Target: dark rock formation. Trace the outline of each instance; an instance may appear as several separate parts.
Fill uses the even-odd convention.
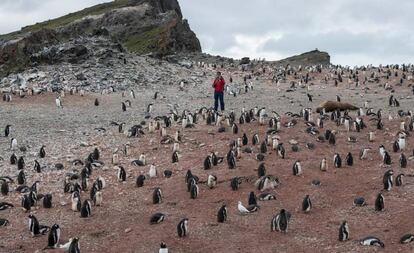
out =
[[[304,66],[321,65],[325,66],[330,65],[330,55],[326,52],[322,52],[318,50],[315,50],[287,58],[276,62],[276,64],[281,65],[286,65],[288,64],[292,66],[296,66],[300,65]]]
[[[67,45],[67,41],[73,41],[79,38],[104,36],[119,45],[118,50],[126,50],[139,54],[151,54],[157,56],[163,56],[178,52],[201,52],[201,46],[195,34],[190,28],[188,22],[182,18],[181,10],[177,0],[118,0],[98,5],[52,20],[30,26],[24,27],[19,31],[0,36],[0,76],[5,76],[12,72],[18,72],[29,66],[39,64],[53,64],[57,62],[64,61],[75,63],[83,60],[90,56],[86,47],[75,43]],[[62,43],[66,43],[65,48],[61,47]]]

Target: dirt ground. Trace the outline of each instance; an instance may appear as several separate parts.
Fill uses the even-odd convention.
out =
[[[161,241],[165,242],[172,253],[199,252],[414,252],[414,244],[400,245],[399,240],[402,235],[414,232],[414,178],[413,162],[411,158],[406,169],[400,169],[398,161],[400,154],[391,152],[402,119],[395,116],[396,109],[386,105],[389,93],[375,83],[366,94],[360,89],[350,89],[345,85],[338,88],[316,82],[312,89],[316,101],[308,102],[303,89],[290,94],[283,91],[290,85],[282,84],[280,93],[269,80],[259,79],[250,93],[234,97],[226,96],[227,110],[234,109],[238,117],[242,107],[265,106],[268,113],[274,110],[282,114],[282,123],[291,120],[283,112],[300,110],[301,105],[315,108],[324,98],[334,100],[337,93],[344,99],[361,106],[367,100],[374,109],[383,108],[385,130],[377,130],[367,116],[363,118],[369,128],[359,132],[347,132],[343,126],[327,120],[321,134],[327,129],[338,130],[336,146],[317,142],[316,137],[306,133],[306,126],[301,118],[293,129],[283,127],[278,134],[287,151],[286,159],[281,159],[270,147],[265,159],[267,174],[277,176],[281,184],[271,192],[276,195],[277,200],[259,201],[260,209],[257,213],[240,216],[236,207],[239,200],[246,206],[250,191],[260,194],[254,187],[259,162],[254,159],[259,148],[251,146],[251,137],[256,132],[262,141],[268,128],[257,123],[239,125],[239,135],[232,134],[229,127],[225,133],[218,133],[216,126],[208,126],[203,122],[183,131],[183,141],[180,145],[180,161],[176,164],[171,164],[172,146],[160,144],[160,136],[158,132],[138,138],[129,138],[119,133],[117,127],[110,126],[111,121],[126,122],[126,128],[142,122],[146,104],[154,103],[154,116],[167,114],[170,103],[180,103],[179,111],[185,108],[193,110],[211,104],[209,80],[199,87],[178,93],[176,87],[169,87],[162,91],[166,98],[154,101],[151,90],[138,93],[136,99],[122,98],[120,94],[103,95],[89,94],[83,97],[67,95],[63,99],[63,109],[55,108],[55,93],[15,99],[10,103],[0,102],[0,128],[12,124],[12,137],[17,138],[19,146],[26,146],[28,151],[15,153],[25,157],[28,186],[37,179],[41,181],[40,193],[53,193],[53,209],[44,209],[39,202],[32,212],[43,225],[59,224],[61,228],[61,244],[75,236],[80,237],[81,252],[157,252]],[[99,148],[105,167],[95,169],[89,181],[91,185],[99,174],[105,178],[107,186],[103,191],[103,206],[92,208],[92,217],[84,219],[70,209],[70,195],[63,192],[64,173],[75,168],[69,162],[74,159],[85,159],[95,147]],[[0,201],[12,202],[16,208],[0,211],[0,217],[10,220],[10,226],[0,228],[0,252],[40,252],[47,244],[47,235],[33,238],[28,228],[28,214],[20,208],[20,193],[12,192],[7,196],[1,196]],[[226,155],[230,141],[242,136],[246,133],[254,154],[243,153],[234,170],[229,170],[225,162],[206,172],[203,168],[204,158],[212,151],[218,152],[221,157]],[[378,148],[382,143],[392,156],[394,175],[405,174],[403,187],[393,187],[390,192],[385,192],[385,212],[375,212],[374,207],[375,196],[383,189],[382,178],[388,167],[383,166]],[[147,153],[148,164],[154,163],[160,173],[167,168],[174,172],[171,178],[147,178],[143,188],[135,187],[135,179],[139,174],[148,172],[150,166],[136,167],[130,164],[143,152]],[[111,159],[113,151],[127,143],[132,145],[132,153],[128,156],[120,155],[121,165],[127,169],[127,182],[118,183]],[[283,208],[293,214],[287,234],[270,231],[271,218]],[[16,166],[9,165],[9,138],[1,137],[0,142],[0,156],[5,159],[0,164],[0,176],[17,176]],[[188,168],[201,179],[199,197],[191,200],[183,178]],[[395,87],[403,109],[409,109],[414,105],[408,86]],[[333,155],[338,152],[344,160],[348,151],[354,155],[354,166],[336,169],[333,165]],[[368,235],[376,236],[385,243],[385,248],[360,246],[358,241]],[[338,242],[338,231],[342,220],[347,220],[350,228],[350,241]],[[182,218],[189,218],[189,236],[184,238],[177,237],[176,226]],[[223,203],[228,205],[228,221],[223,224],[216,221],[217,212]],[[160,205],[152,205],[152,192],[155,187],[160,187],[165,195]],[[235,176],[253,179],[242,183],[238,191],[231,191],[230,179]],[[309,194],[314,207],[308,215],[301,211],[302,199]],[[156,212],[163,212],[167,217],[162,224],[150,225],[149,218]],[[209,189],[205,183],[209,174],[217,175],[219,183],[215,189]],[[292,176],[292,166],[295,160],[301,160],[303,171],[301,176]],[[38,159],[45,168],[43,173],[37,175],[33,169],[33,159]],[[413,138],[408,136],[405,153],[408,158],[413,155]],[[358,160],[361,147],[372,147],[366,160]],[[352,200],[360,196],[366,198],[367,206],[355,207]],[[320,160],[325,157],[328,161],[328,172],[319,171]],[[133,105],[125,112],[121,112],[121,102],[130,99]],[[299,152],[292,152],[289,142],[292,138],[299,142]],[[40,159],[35,156],[42,145],[46,145],[46,158]],[[55,170],[53,165],[58,162],[65,164],[64,171]],[[372,130],[376,135],[375,142],[368,142],[368,134]],[[166,132],[172,136],[180,126],[176,124]],[[307,142],[315,143],[315,150],[306,149]],[[356,136],[357,142],[352,144],[347,141],[349,136]],[[310,184],[315,179],[322,181],[320,187]],[[82,200],[89,197],[89,192],[83,192]],[[99,99],[100,105],[94,106],[95,97]],[[395,117],[388,121],[388,111]],[[63,252],[58,249],[46,252]],[[102,126],[106,131],[97,131]]]

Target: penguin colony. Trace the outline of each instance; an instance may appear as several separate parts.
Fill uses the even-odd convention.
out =
[[[206,107],[180,110],[174,108],[169,112],[157,111],[158,91],[143,110],[144,121],[131,125],[121,122],[108,122],[99,128],[93,129],[103,139],[108,138],[107,133],[123,140],[123,144],[115,147],[99,144],[87,147],[73,159],[54,161],[51,156],[57,152],[40,141],[35,148],[22,146],[25,136],[18,135],[15,122],[5,122],[3,140],[8,148],[1,154],[2,167],[12,169],[1,172],[0,226],[4,230],[25,223],[27,229],[21,230],[36,249],[63,249],[71,253],[81,252],[81,243],[91,238],[80,229],[74,230],[70,223],[48,218],[48,213],[58,209],[80,221],[81,226],[88,226],[88,220],[98,223],[106,209],[120,204],[126,192],[134,194],[137,203],[131,209],[127,201],[125,210],[117,208],[120,218],[124,211],[131,215],[143,205],[150,211],[145,218],[155,234],[158,229],[171,232],[170,236],[161,238],[158,244],[151,247],[168,253],[169,241],[175,246],[174,252],[180,252],[179,241],[190,241],[201,231],[219,231],[223,226],[246,224],[249,220],[262,225],[254,228],[270,238],[293,237],[300,230],[318,229],[306,225],[306,221],[318,217],[318,223],[312,222],[313,226],[327,227],[336,236],[326,235],[332,245],[375,246],[383,248],[388,244],[396,242],[406,244],[414,241],[414,227],[396,238],[386,237],[375,228],[370,235],[353,232],[353,228],[364,224],[364,212],[374,215],[379,223],[387,222],[382,214],[397,215],[389,212],[388,206],[400,204],[398,195],[409,192],[413,152],[410,140],[414,125],[414,114],[410,111],[397,110],[397,115],[387,114],[390,108],[399,108],[401,103],[394,91],[382,108],[370,108],[365,101],[357,111],[315,111],[317,97],[311,90],[310,81],[321,73],[325,73],[323,81],[337,85],[345,80],[357,87],[378,80],[385,81],[398,74],[405,81],[413,67],[399,66],[354,69],[335,67],[324,69],[318,66],[301,69],[288,66],[273,72],[277,88],[287,79],[292,80],[289,89],[307,88],[307,106],[291,112],[278,112],[276,108],[241,108],[220,113]],[[119,108],[119,114],[129,112],[140,95],[132,90],[123,95]],[[55,99],[56,109],[64,111],[69,106],[65,102],[72,95],[85,94],[75,89],[60,91]],[[369,179],[374,181],[375,189],[364,187],[362,182],[367,182],[362,172],[369,164],[375,166],[377,176]],[[352,178],[352,184],[362,187],[349,198],[349,186],[334,184],[337,177]],[[45,175],[51,171],[59,176],[60,191],[52,191]],[[330,202],[343,202],[349,207],[337,213],[330,212]],[[89,103],[98,111],[105,102],[104,97],[94,98]],[[194,136],[201,129],[209,134],[203,146]],[[193,206],[193,212],[177,212],[182,204]],[[205,221],[197,218],[196,212],[206,212],[210,215]],[[330,197],[324,194],[324,187],[337,189]],[[205,210],[198,207],[207,197],[211,200]],[[17,221],[11,214],[24,215],[25,221]],[[203,156],[194,156],[193,149],[202,150]],[[157,149],[165,151],[163,157],[157,157]],[[143,224],[127,224],[135,230]],[[245,92],[253,89],[252,84],[246,84]],[[339,102],[347,99],[338,95],[334,99]],[[9,93],[3,103],[12,103]],[[164,190],[169,182],[174,182],[174,187]],[[176,192],[188,196],[183,199],[177,197]],[[235,96],[243,91],[227,91]],[[273,214],[263,217],[270,209]],[[303,242],[302,246],[306,252],[307,246]],[[300,191],[294,188],[301,184]],[[67,231],[77,231],[76,235]]]

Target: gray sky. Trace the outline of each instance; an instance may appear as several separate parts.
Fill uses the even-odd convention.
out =
[[[184,15],[189,21],[191,27],[196,33],[201,42],[204,52],[213,54],[238,58],[245,56],[275,60],[318,48],[323,51],[329,52],[333,63],[343,65],[393,63],[414,63],[414,39],[412,14],[414,9],[414,1],[410,0],[259,0],[252,1],[232,0],[179,0]],[[0,0],[0,33],[7,33],[18,29],[23,26],[56,17],[99,3],[109,1],[101,0]]]

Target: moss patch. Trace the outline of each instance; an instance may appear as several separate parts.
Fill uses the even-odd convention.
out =
[[[126,38],[123,42],[123,46],[127,48],[130,52],[138,53],[139,54],[145,54],[154,51],[154,49],[159,49],[159,46],[161,41],[163,37],[166,32],[166,28],[164,27],[158,27],[151,30],[138,34],[134,34]]]

